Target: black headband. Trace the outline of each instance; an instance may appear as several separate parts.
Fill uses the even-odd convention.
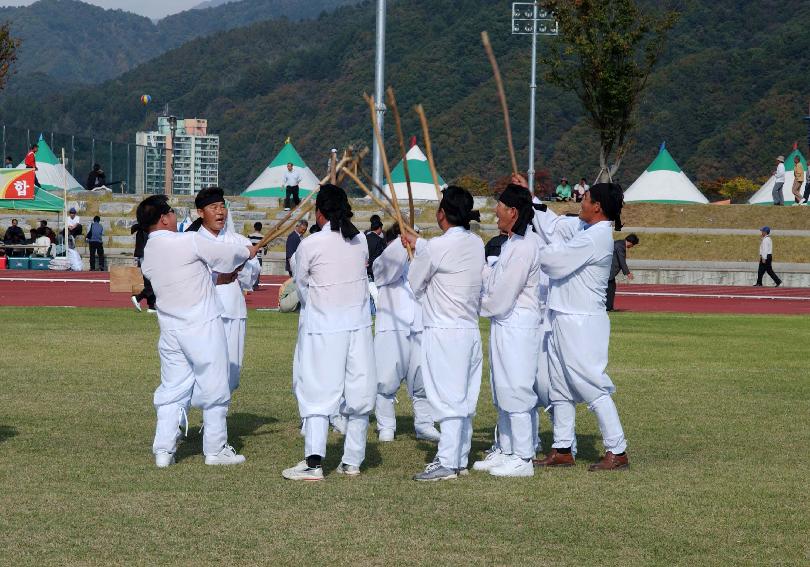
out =
[[[195,199],[195,205],[197,209],[201,209],[208,205],[220,202],[225,203],[224,192],[220,189],[202,189],[197,195]]]
[[[599,203],[605,216],[610,220],[614,222],[614,229],[619,232],[622,228],[621,214],[624,202],[623,199],[623,191],[620,185],[613,183],[598,183],[591,187],[589,190],[591,200]]]
[[[534,213],[531,196],[527,188],[513,184],[509,184],[498,196],[498,200],[508,207],[517,209],[518,215],[511,232],[524,236],[528,225],[533,219]]]

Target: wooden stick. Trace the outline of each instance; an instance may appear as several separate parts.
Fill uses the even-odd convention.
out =
[[[401,121],[393,88],[389,86],[387,90],[388,101],[394,117],[395,125],[401,152],[402,156],[402,161],[408,196],[410,223],[412,227],[414,223],[415,212],[411,182],[407,157],[407,153]]]
[[[418,114],[421,124],[428,162],[438,201],[440,202],[442,198],[441,190],[439,186],[438,175],[435,165],[427,120],[423,106],[420,104],[415,107],[415,112]]]
[[[513,142],[511,127],[507,102],[500,71],[487,32],[483,31],[481,34],[483,44],[493,70],[495,80],[502,109],[507,140],[512,166],[512,173],[517,175],[518,169]]]
[[[337,160],[336,151],[332,151],[330,155],[330,160],[329,173],[330,183],[334,185],[336,182],[336,173],[337,171],[336,166]]]
[[[291,224],[280,228],[278,225],[261,240],[257,245],[257,247],[262,248],[289,230],[299,221],[305,216],[314,208],[315,202],[311,202],[302,207],[299,206],[296,210],[300,213],[293,219]]]
[[[397,222],[399,224],[400,232],[404,235],[405,227],[399,206],[394,185],[392,181],[390,167],[388,163],[381,133],[379,129],[376,114],[376,107],[374,97],[364,93],[364,97],[368,104],[370,111],[374,136],[379,149],[382,160],[385,176],[388,183]],[[413,252],[409,244],[407,249],[410,260],[413,256]]]
[[[385,212],[396,219],[396,215],[395,215],[391,205],[386,203],[381,200],[350,170],[344,167],[343,172],[365,193],[371,198],[373,202]],[[418,234],[413,229],[413,228],[406,223],[405,226],[408,231],[413,234]]]
[[[272,238],[267,237],[278,231],[283,232],[282,227],[290,218],[294,214],[312,200],[316,195],[319,189],[316,188],[300,202],[298,206],[287,212],[287,214],[279,220],[266,236],[256,245],[260,247],[266,246],[270,241],[274,239],[277,235]],[[340,162],[338,162],[337,167],[342,167],[349,158],[343,157]],[[330,176],[328,175],[319,181],[320,184],[324,184],[329,180]],[[287,226],[287,230],[292,227],[291,226]]]

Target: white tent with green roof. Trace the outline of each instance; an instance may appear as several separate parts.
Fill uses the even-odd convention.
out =
[[[283,148],[266,168],[262,172],[255,181],[253,181],[241,195],[245,197],[285,197],[285,188],[283,184],[283,177],[287,169],[287,164],[292,163],[294,167],[302,176],[302,180],[299,186],[301,198],[306,196],[319,186],[319,180],[299,155],[291,142],[287,139]]]
[[[38,150],[36,154],[36,161],[37,167],[36,176],[39,183],[42,188],[50,192],[63,192],[67,183],[67,191],[83,190],[83,186],[68,172],[45,141],[41,134],[38,143]],[[24,160],[18,167],[25,168]]]
[[[437,201],[437,196],[427,158],[418,146],[414,142],[406,155],[413,196],[414,200],[420,200]],[[403,200],[408,198],[408,193],[403,164],[401,160],[392,172],[392,179],[398,199]],[[447,185],[440,175],[438,179],[440,189],[445,189]],[[386,194],[390,192],[386,182],[385,187]]]
[[[624,203],[641,202],[675,204],[707,204],[709,201],[691,181],[681,169],[663,144],[662,144],[658,155],[655,159],[642,174],[624,193]]]
[[[792,187],[795,180],[793,170],[795,164],[794,159],[797,155],[806,173],[807,171],[807,163],[805,158],[794,144],[794,149],[787,157],[784,163],[785,167],[785,178],[782,190],[783,198],[785,206],[795,205],[795,199],[792,191]],[[770,179],[748,200],[749,204],[768,205],[773,205],[773,198],[772,193],[775,183],[775,175],[771,175]],[[800,189],[803,194],[807,178],[805,175],[805,180]]]

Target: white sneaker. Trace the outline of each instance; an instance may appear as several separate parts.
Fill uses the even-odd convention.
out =
[[[349,465],[341,462],[339,466],[337,467],[336,471],[338,474],[342,474],[348,476],[356,476],[360,475],[360,466]]]
[[[433,442],[438,442],[440,439],[440,433],[434,426],[429,428],[416,431],[416,440],[425,440]]]
[[[134,307],[137,312],[142,312],[142,308],[141,308],[140,304],[135,295],[132,295],[131,298],[132,304],[133,302]]]
[[[171,465],[175,464],[175,457],[174,453],[170,453],[165,451],[160,451],[155,454],[155,463],[158,468],[165,468]]]
[[[323,472],[321,467],[308,467],[306,460],[303,460],[293,467],[284,470],[282,473],[283,478],[290,480],[307,481],[320,481],[324,480]]]
[[[489,469],[489,473],[494,476],[501,477],[529,477],[534,476],[534,467],[531,459],[527,461],[515,455],[510,455],[503,459],[499,465]]]
[[[487,453],[483,460],[476,461],[473,465],[472,469],[476,471],[487,471],[501,464],[504,460],[508,458],[509,456],[502,453],[500,449],[496,448],[488,452]]]
[[[157,313],[156,309],[148,308],[147,311],[147,313],[153,314]]]
[[[239,455],[235,452],[234,448],[229,445],[225,445],[220,452],[215,455],[205,456],[205,465],[235,465],[244,463],[246,459],[243,455]]]
[[[394,430],[388,429],[383,429],[378,432],[378,440],[381,442],[390,442],[394,441],[395,435]]]

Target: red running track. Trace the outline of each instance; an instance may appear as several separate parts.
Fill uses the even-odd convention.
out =
[[[619,311],[648,312],[771,314],[810,314],[810,290],[800,288],[623,284],[618,287],[616,306]],[[128,293],[109,293],[109,274],[104,272],[58,272],[2,270],[0,274],[0,306],[47,306],[132,308]],[[261,309],[276,308],[279,286],[286,278],[282,276],[262,276],[259,290],[247,296],[248,307]]]

